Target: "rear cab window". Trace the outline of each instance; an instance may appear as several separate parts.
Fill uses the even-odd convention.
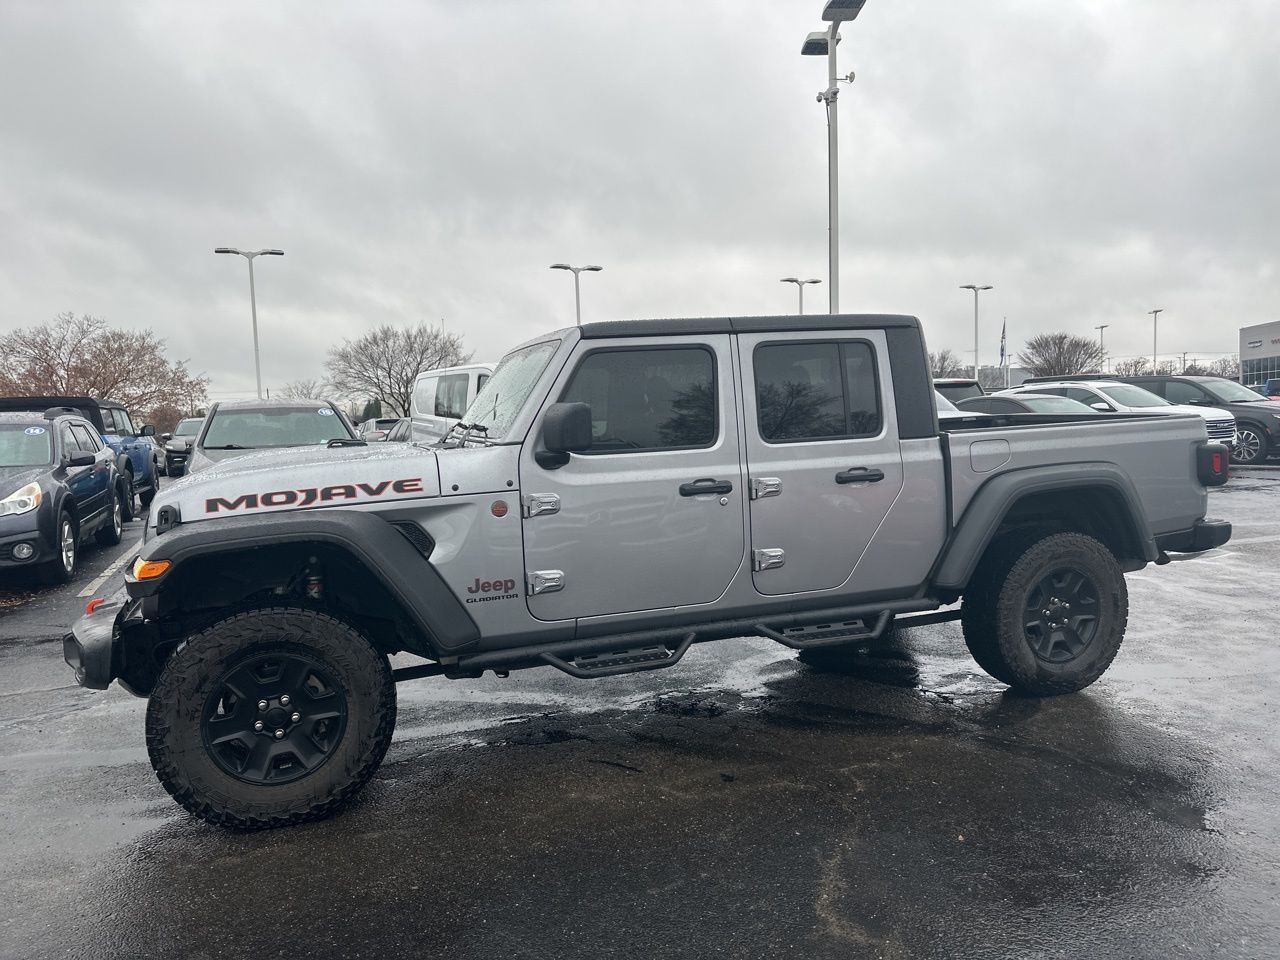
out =
[[[873,347],[868,341],[813,341],[757,345],[753,358],[759,436],[769,443],[845,439],[876,436],[883,428],[878,375]]]

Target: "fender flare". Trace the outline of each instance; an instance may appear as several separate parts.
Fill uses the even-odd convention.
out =
[[[1000,526],[1017,502],[1029,496],[1052,492],[1098,489],[1120,499],[1129,528],[1126,532],[1138,545],[1138,555],[1124,558],[1146,563],[1156,561],[1159,552],[1136,489],[1128,475],[1114,464],[1103,462],[1084,462],[1013,470],[993,476],[975,494],[945,546],[933,579],[934,586],[944,590],[963,591]]]
[[[433,657],[455,657],[472,649],[480,640],[480,631],[465,608],[429,560],[401,531],[377,514],[332,508],[321,511],[297,511],[258,516],[236,517],[178,525],[161,534],[150,533],[139,554],[143,560],[170,560],[171,569],[155,580],[138,581],[126,573],[126,590],[135,599],[158,596],[184,563],[200,558],[292,543],[321,543],[342,549],[362,565],[393,597],[425,640],[426,649],[411,651]]]

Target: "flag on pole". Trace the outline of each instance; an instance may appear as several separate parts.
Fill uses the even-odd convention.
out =
[[[1002,325],[1002,330],[1000,344],[1000,350],[999,354],[1001,366],[1006,366],[1007,316]]]

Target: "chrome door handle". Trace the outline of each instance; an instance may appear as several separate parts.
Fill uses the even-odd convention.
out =
[[[838,484],[867,483],[878,482],[884,479],[884,471],[877,469],[860,467],[846,470],[837,474],[834,481]]]

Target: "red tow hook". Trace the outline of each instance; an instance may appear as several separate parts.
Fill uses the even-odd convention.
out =
[[[85,615],[91,615],[100,606],[106,602],[106,598],[101,597],[97,597],[88,601],[85,607]]]

